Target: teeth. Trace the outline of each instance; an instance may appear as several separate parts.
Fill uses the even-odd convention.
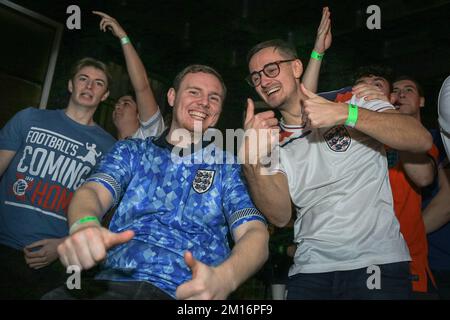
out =
[[[207,114],[201,112],[195,111],[191,111],[188,113],[192,116],[194,116],[202,119],[202,120],[206,119],[207,115]]]
[[[267,95],[270,95],[274,93],[275,92],[279,91],[280,89],[280,87],[276,87],[272,88],[266,91]]]

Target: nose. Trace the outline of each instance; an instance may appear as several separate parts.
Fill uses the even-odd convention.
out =
[[[209,107],[209,100],[207,95],[202,95],[199,99],[199,101],[198,102],[200,106],[205,107]]]
[[[86,82],[86,87],[88,88],[92,88],[93,82],[92,80],[88,79]]]
[[[260,75],[260,83],[262,87],[267,87],[272,82],[272,78],[269,77],[264,74],[264,72],[261,72]]]

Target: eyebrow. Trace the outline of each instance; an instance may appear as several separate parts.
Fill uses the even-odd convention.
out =
[[[193,89],[200,91],[204,91],[204,90],[198,87],[194,86],[188,86],[186,89],[186,90]],[[216,95],[220,97],[221,99],[222,97],[223,96],[219,93],[214,91],[209,94],[210,95]]]
[[[403,89],[408,88],[409,88],[413,89],[417,91],[417,88],[415,86],[411,85],[405,85]],[[396,89],[401,89],[399,87],[395,87],[395,85],[393,89],[395,90]]]
[[[93,80],[98,81],[100,81],[104,83],[106,83],[106,81],[102,79],[98,78]],[[89,78],[91,78],[86,74],[79,74],[78,77],[83,76]]]

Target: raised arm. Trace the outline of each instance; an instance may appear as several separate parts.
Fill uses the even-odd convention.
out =
[[[75,193],[69,206],[68,215],[69,226],[71,226],[71,235],[65,239],[63,243],[58,246],[58,252],[61,261],[65,266],[76,265],[83,269],[88,269],[94,266],[105,258],[107,250],[113,246],[129,241],[135,234],[131,231],[127,231],[116,234],[109,231],[108,229],[101,227],[99,223],[95,221],[82,222],[82,224],[80,219],[92,216],[99,218],[109,209],[113,202],[111,194],[106,187],[99,183],[95,182],[88,182],[79,188]]]
[[[211,267],[204,264],[194,258],[190,252],[185,252],[185,262],[192,271],[192,280],[181,285],[177,288],[176,295],[177,299],[224,299],[254,273],[262,267],[268,256],[268,241],[269,237],[266,225],[260,221],[251,221],[243,224],[236,228],[233,233],[235,244],[229,257],[217,267]]]
[[[148,77],[144,66],[132,43],[130,42],[121,45],[122,47],[126,63],[128,73],[136,95],[139,116],[140,122],[145,122],[151,118],[158,110],[159,108],[150,85]],[[93,13],[102,17],[100,24],[100,29],[104,31],[110,30],[114,36],[120,39],[127,37],[127,34],[117,21],[112,17],[102,12],[97,11],[93,11]]]
[[[320,54],[324,54],[327,49],[331,46],[332,40],[331,27],[330,12],[328,7],[324,7],[322,12],[322,16],[317,32],[317,34],[314,46],[314,51]],[[310,58],[309,62],[303,75],[302,80],[306,88],[313,92],[317,92],[319,76],[322,61],[314,58]]]
[[[378,112],[369,110],[362,108],[358,108],[358,117],[355,128],[369,136],[390,147],[400,151],[407,151],[416,153],[427,152],[432,146],[432,139],[431,134],[422,125],[418,120],[411,116],[402,114],[396,110],[387,110],[383,112]],[[338,103],[327,100],[311,92],[301,85],[301,90],[305,98],[302,102],[302,116],[306,124],[313,128],[329,127],[345,124],[348,116],[348,104],[344,103]]]

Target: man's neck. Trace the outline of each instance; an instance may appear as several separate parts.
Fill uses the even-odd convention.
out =
[[[169,143],[175,146],[183,148],[189,147],[192,144],[196,144],[201,141],[202,137],[202,132],[195,132],[182,128],[178,128],[172,121],[172,124],[168,134],[167,133],[166,139]]]
[[[302,107],[301,109],[302,102],[306,97],[301,93],[298,87],[297,93],[289,98],[284,105],[279,108],[283,118],[283,122],[287,125],[303,125],[302,116]]]
[[[83,125],[94,125],[94,123],[93,116],[96,110],[96,108],[90,108],[81,106],[77,106],[73,104],[70,102],[68,106],[65,110],[65,114],[70,118],[76,122],[77,122]]]

